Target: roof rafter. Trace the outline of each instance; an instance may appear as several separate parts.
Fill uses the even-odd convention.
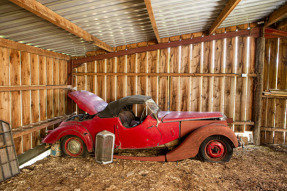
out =
[[[265,24],[266,28],[267,27],[284,18],[285,17],[287,17],[287,4],[285,4],[285,5],[276,10],[272,13],[269,16],[268,20]]]
[[[149,16],[153,29],[154,32],[158,43],[162,42],[161,41],[157,27],[153,11],[151,4],[151,1],[149,0],[145,0],[145,3]]]
[[[222,23],[227,17],[234,9],[239,3],[242,0],[229,0],[228,2],[219,15],[212,25],[209,29],[208,33],[211,34],[215,32],[215,31]]]
[[[91,42],[95,45],[109,52],[113,52],[113,48],[104,42],[100,40],[94,36],[78,26],[61,16],[50,9],[49,8],[34,0],[8,0],[19,6],[40,17],[61,28],[75,35],[76,36],[81,38],[86,41]]]

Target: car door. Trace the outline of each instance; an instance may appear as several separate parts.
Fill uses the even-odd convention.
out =
[[[156,126],[157,122],[152,116],[148,115],[144,121],[140,124],[137,126],[129,128],[124,127],[121,123],[118,124],[116,128],[116,132],[119,139],[119,148],[122,149],[133,149],[148,148],[158,146],[159,143],[161,139],[161,134]]]

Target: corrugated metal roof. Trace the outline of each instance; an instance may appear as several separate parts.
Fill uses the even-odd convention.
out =
[[[152,40],[156,38],[155,37],[145,5],[143,0],[69,0],[56,1],[52,0],[38,0],[38,1],[57,13],[64,17],[98,38],[111,46],[117,46]]]
[[[156,38],[155,37],[145,4],[143,0],[37,0],[41,3],[65,18],[69,20],[109,45],[114,47],[129,44],[152,40]],[[88,51],[92,51],[98,49],[97,47],[44,20],[6,0],[0,0],[0,37],[6,38],[42,48],[51,50],[76,56],[84,55]],[[200,32],[208,30],[226,4],[228,0],[151,0],[158,30],[161,38],[174,36],[196,32]],[[220,27],[224,27],[237,25],[254,22],[263,19],[280,6],[287,2],[287,0],[242,0],[239,4],[227,18]]]
[[[227,18],[225,20],[221,25],[220,27],[225,27],[238,25],[255,22],[262,20],[269,15],[274,11],[287,2],[286,0],[241,0],[240,2]]]
[[[224,7],[227,1],[228,0],[206,0],[202,1],[188,0],[171,0],[167,1],[163,0],[151,0],[152,4],[153,10],[155,17],[158,30],[161,38],[180,35],[189,33],[205,31],[209,28],[220,12]]]
[[[1,0],[0,5],[0,37],[5,38],[12,40],[22,43],[46,49],[75,56],[84,55],[88,51],[98,50],[98,48],[90,43],[86,42],[70,33],[42,19],[10,2],[6,0]]]

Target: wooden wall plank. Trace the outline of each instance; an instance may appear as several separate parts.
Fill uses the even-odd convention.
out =
[[[5,121],[9,123],[11,123],[10,113],[11,109],[11,103],[10,92],[0,92],[0,119]]]
[[[221,112],[221,98],[222,90],[223,82],[222,84],[223,77],[214,77],[213,88],[213,111]],[[223,64],[223,62],[224,40],[217,40],[215,41],[214,54],[214,73],[221,73],[221,68]]]
[[[77,76],[77,81],[76,86],[78,91],[82,90],[86,90],[86,77],[88,76]],[[86,72],[86,63],[84,64],[76,70],[78,71],[76,72]],[[77,105],[78,110],[77,108],[78,113],[85,113],[85,111],[81,110]],[[101,95],[100,95],[96,92],[97,95],[101,97]]]
[[[39,85],[47,85],[47,70],[46,61],[46,57],[42,56],[39,56]],[[40,120],[42,121],[47,119],[47,90],[39,90],[40,92],[40,109],[41,107],[40,114]]]
[[[180,77],[171,77],[170,80],[170,110],[173,111],[179,111],[180,109]],[[180,59],[179,61],[180,48],[178,47],[172,47],[174,48],[170,48],[170,73],[179,73],[180,71]]]
[[[0,86],[8,86],[9,84],[9,63],[10,49],[0,47],[0,63],[1,61],[0,68]]]
[[[146,73],[147,71],[147,53],[139,53],[141,54],[137,54],[137,60],[139,72]],[[138,77],[137,88],[137,94],[140,95],[146,95],[147,91],[147,77],[143,76],[145,77],[140,76],[142,77]],[[139,105],[137,108],[137,113],[138,115],[142,113],[143,107]]]
[[[21,68],[19,62],[20,64],[20,52],[16,50],[11,49],[13,50],[10,51],[10,85],[20,85],[20,81],[21,79],[20,74],[20,70]]]
[[[47,90],[47,118],[49,119],[54,117],[54,103],[53,90]],[[53,58],[46,58],[47,74],[47,85],[53,85],[53,76],[54,78],[53,69],[53,62],[54,62]],[[49,127],[48,129],[53,129],[53,127]]]
[[[149,75],[148,80],[147,95],[151,96],[156,103],[158,102],[158,77],[150,77]],[[158,73],[158,52],[157,50],[155,51],[148,52],[148,67],[147,69],[148,73]]]
[[[9,63],[10,51],[9,49],[0,47],[0,86],[9,86],[10,79],[9,78]],[[11,104],[10,97],[10,92],[0,92],[0,119],[10,123],[10,102]]]
[[[10,64],[10,85],[20,85],[21,78],[20,69],[21,69],[20,64],[20,52],[16,50],[10,50],[10,60],[9,58]],[[11,127],[14,128],[21,126],[21,96],[20,91],[14,91],[16,92],[11,92]],[[15,141],[15,146],[17,154],[22,153],[22,139],[21,137],[13,141]]]
[[[225,78],[225,84],[224,88],[225,94],[224,92],[225,97],[224,98],[224,112],[227,117],[232,118],[233,118],[234,100],[233,102],[234,92],[234,79],[230,78]],[[232,39],[227,39],[226,42],[226,60],[225,73],[231,73],[235,71],[232,71],[234,62],[235,48],[234,38]]]
[[[34,90],[32,91],[31,92],[31,109],[32,113],[31,118],[32,116],[31,121],[32,123],[36,123],[36,122],[40,121],[40,103],[39,90]],[[37,131],[32,133],[32,147],[34,147],[39,144],[39,131]]]
[[[89,92],[95,93],[95,78],[96,80],[95,76],[87,76],[87,91],[91,91]],[[87,72],[94,72],[96,71],[96,67],[95,62],[88,62],[87,65]]]
[[[202,84],[201,89],[202,87],[201,102],[202,107],[201,110],[202,111],[204,112],[211,111],[212,105],[212,96],[211,97],[210,93],[212,94],[213,92],[213,86],[209,86],[212,84],[213,84],[213,78],[211,77],[202,77]],[[203,45],[203,50],[202,52],[203,56],[203,60],[201,72],[204,73],[214,73],[213,67],[212,64],[213,64],[212,57],[212,53],[213,41],[208,41],[210,42],[205,42]]]
[[[276,64],[277,56],[278,44],[277,46],[278,40],[276,39],[270,39],[270,60],[269,77],[269,89],[276,89],[277,84],[276,83],[276,77],[277,79],[276,72],[276,68],[277,62]]]
[[[277,86],[278,89],[287,89],[286,75],[287,73],[286,54],[287,53],[286,48],[283,47],[287,45],[283,45],[285,44],[283,40],[279,39],[279,43],[278,58],[278,67]],[[285,60],[284,58],[285,56]]]
[[[116,77],[114,76],[107,76],[107,87],[106,96],[107,102],[110,102],[116,100],[116,82],[115,84]],[[115,64],[116,64],[115,62],[116,58],[109,58],[111,59],[107,59],[106,64],[107,72],[115,72],[116,68]]]
[[[252,120],[253,118],[253,100],[254,90],[254,79],[249,77],[247,87],[247,105],[246,110],[247,108],[246,120]],[[255,41],[257,39],[250,37],[249,40],[250,47],[249,62],[249,68],[248,70],[250,74],[256,73],[255,72],[255,54],[256,50]],[[247,131],[252,131],[253,126],[246,126],[245,129]]]
[[[191,78],[191,111],[200,111],[200,96],[201,98],[200,89],[200,85],[201,77],[193,77],[195,78]],[[201,43],[197,43],[199,44],[193,44],[192,47],[191,66],[191,73],[198,73],[200,72],[201,54]]]
[[[31,72],[31,85],[39,85],[39,81],[40,77],[39,76],[40,72],[38,71],[40,71],[39,62],[39,56],[35,54],[30,54],[30,58]]]
[[[267,112],[268,114],[266,107],[267,109],[267,106],[268,98],[262,98],[262,109],[263,107],[262,112],[262,116],[261,123],[262,127],[267,127]]]
[[[284,99],[275,99],[275,110],[276,108],[275,115],[275,128],[282,129],[284,129],[285,124],[285,120],[286,104],[286,100]],[[275,132],[274,135],[274,144],[284,144],[284,132]]]
[[[159,77],[159,82],[158,87],[159,85],[158,94],[158,104],[161,109],[161,110],[165,111],[168,110],[169,97],[168,92],[168,77]],[[169,54],[168,49],[163,49],[159,51],[159,63],[158,72],[161,73],[166,73],[170,70],[168,70],[169,60]]]
[[[117,76],[117,99],[119,99],[126,96],[127,94],[127,83],[126,85],[127,76]],[[122,56],[118,58],[117,67],[117,72],[120,73],[126,73],[127,65],[127,56]]]
[[[127,76],[127,86],[126,84],[127,90],[127,96],[134,95],[136,95],[136,83],[137,77],[135,76],[136,77]],[[136,68],[137,70],[136,63],[136,54],[132,54],[134,55],[127,55],[127,73],[131,72],[132,73],[136,73]]]
[[[53,85],[60,85],[59,80],[60,69],[59,71],[60,62],[59,59],[53,59]],[[54,89],[53,92],[53,104],[54,116],[59,116],[59,105],[60,107],[59,100],[59,89]]]
[[[31,124],[31,92],[29,91],[22,91],[22,126]],[[30,134],[24,135],[23,136],[23,152],[25,152],[30,149],[31,149],[31,132]]]
[[[31,85],[31,64],[30,53],[25,52],[21,52],[21,85]],[[22,107],[22,121],[21,125],[23,126],[28,125],[31,123],[31,91],[21,91]],[[31,133],[26,135],[25,134],[22,138],[23,143],[23,152],[25,152],[30,149],[31,149],[31,135],[32,137]]]
[[[105,100],[106,89],[105,76],[97,76],[97,90],[98,96],[99,96]],[[97,72],[99,72],[104,73],[105,71],[105,60],[99,60],[97,63]]]
[[[11,92],[11,126],[12,128],[16,128],[21,126],[21,96],[20,91],[13,91],[15,92]],[[18,155],[22,153],[22,139],[21,137],[17,139],[14,139],[15,143],[15,147]]]
[[[245,121],[245,111],[247,94],[246,93],[247,79],[249,78],[236,78],[236,90],[234,100],[235,98],[235,111],[234,120],[237,121]],[[237,45],[238,43],[237,50],[237,67],[235,70],[236,73],[242,73],[246,74],[247,72],[247,57],[247,38],[245,37],[238,37],[237,40]],[[239,132],[244,133],[244,130],[245,126],[240,125],[238,125],[233,128],[235,128],[235,132]]]
[[[179,110],[182,111],[190,111],[191,109],[191,77],[180,77],[180,100],[180,106]],[[191,50],[191,45],[181,46],[181,63],[180,61],[181,66],[179,70],[180,73],[190,73],[191,67],[191,54],[190,56]]]
[[[61,60],[59,62],[59,84],[62,85],[66,84],[67,82],[67,61]],[[66,100],[67,90],[63,89],[59,89],[59,115],[62,116],[66,114]]]
[[[270,60],[270,47],[271,49],[270,44],[270,39],[266,39],[265,48],[264,66],[264,67],[263,71],[264,69],[263,85],[263,90],[265,90],[269,89],[269,76]]]

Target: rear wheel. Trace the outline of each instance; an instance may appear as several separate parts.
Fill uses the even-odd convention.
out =
[[[219,163],[228,162],[231,158],[233,153],[233,149],[231,144],[229,140],[228,141],[225,137],[219,136],[212,136],[207,138],[202,142],[202,143],[199,150],[199,156],[202,161],[213,162]]]
[[[87,156],[87,149],[85,143],[84,144],[83,140],[76,136],[65,136],[61,142],[61,147],[64,154],[68,156],[75,157],[83,157]]]

